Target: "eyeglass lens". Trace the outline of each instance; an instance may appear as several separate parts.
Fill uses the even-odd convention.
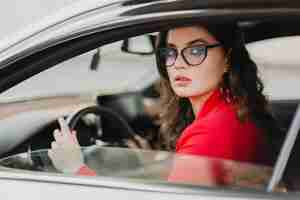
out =
[[[187,64],[192,65],[197,65],[202,63],[205,58],[206,52],[206,48],[203,46],[195,46],[193,47],[189,47],[185,48],[182,50],[182,54]],[[166,66],[170,66],[174,65],[178,56],[178,50],[174,48],[164,48],[161,53],[162,55],[165,59]]]

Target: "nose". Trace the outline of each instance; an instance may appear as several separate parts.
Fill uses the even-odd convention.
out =
[[[181,54],[178,54],[178,55],[174,64],[174,68],[178,69],[183,68],[189,67],[188,66],[186,62]]]

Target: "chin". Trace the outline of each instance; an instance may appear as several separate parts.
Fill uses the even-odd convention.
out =
[[[191,91],[187,89],[178,89],[176,90],[175,91],[176,95],[183,98],[189,98],[187,97],[197,96],[202,94],[202,92]]]
[[[208,92],[210,92],[210,90],[206,88],[196,88],[198,89],[192,88],[194,89],[190,88],[175,88],[174,92],[175,92],[177,96],[184,98],[186,98],[198,96],[204,95]]]

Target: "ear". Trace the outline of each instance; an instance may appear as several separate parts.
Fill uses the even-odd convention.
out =
[[[224,68],[224,74],[228,73],[230,69],[230,66],[228,65],[227,64]]]
[[[228,66],[229,65],[231,64],[229,63],[232,50],[232,48],[231,48],[226,52],[225,58],[225,62]]]
[[[231,67],[231,65],[227,63],[225,63],[224,72],[224,74],[229,72]]]

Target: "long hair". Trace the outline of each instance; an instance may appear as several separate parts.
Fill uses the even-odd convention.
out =
[[[274,119],[270,111],[267,99],[263,94],[263,84],[258,75],[257,67],[250,57],[245,45],[243,33],[236,24],[220,24],[218,25],[201,25],[201,27],[205,27],[222,45],[226,53],[229,57],[228,62],[230,66],[229,70],[224,75],[220,86],[222,91],[226,91],[223,95],[229,95],[229,97],[234,99],[237,117],[242,122],[246,120],[251,120],[258,128],[262,129],[266,137],[267,137],[279,130],[274,125]],[[174,150],[176,141],[183,130],[183,129],[193,121],[195,117],[193,114],[191,104],[187,98],[179,98],[174,92],[171,87],[164,63],[164,59],[158,54],[156,54],[156,58],[158,70],[161,76],[160,90],[162,111],[160,117],[160,122],[161,126],[160,131],[160,139],[162,142],[162,148],[169,150]],[[168,35],[168,31],[164,31],[159,34],[157,44],[157,48],[165,47]]]

